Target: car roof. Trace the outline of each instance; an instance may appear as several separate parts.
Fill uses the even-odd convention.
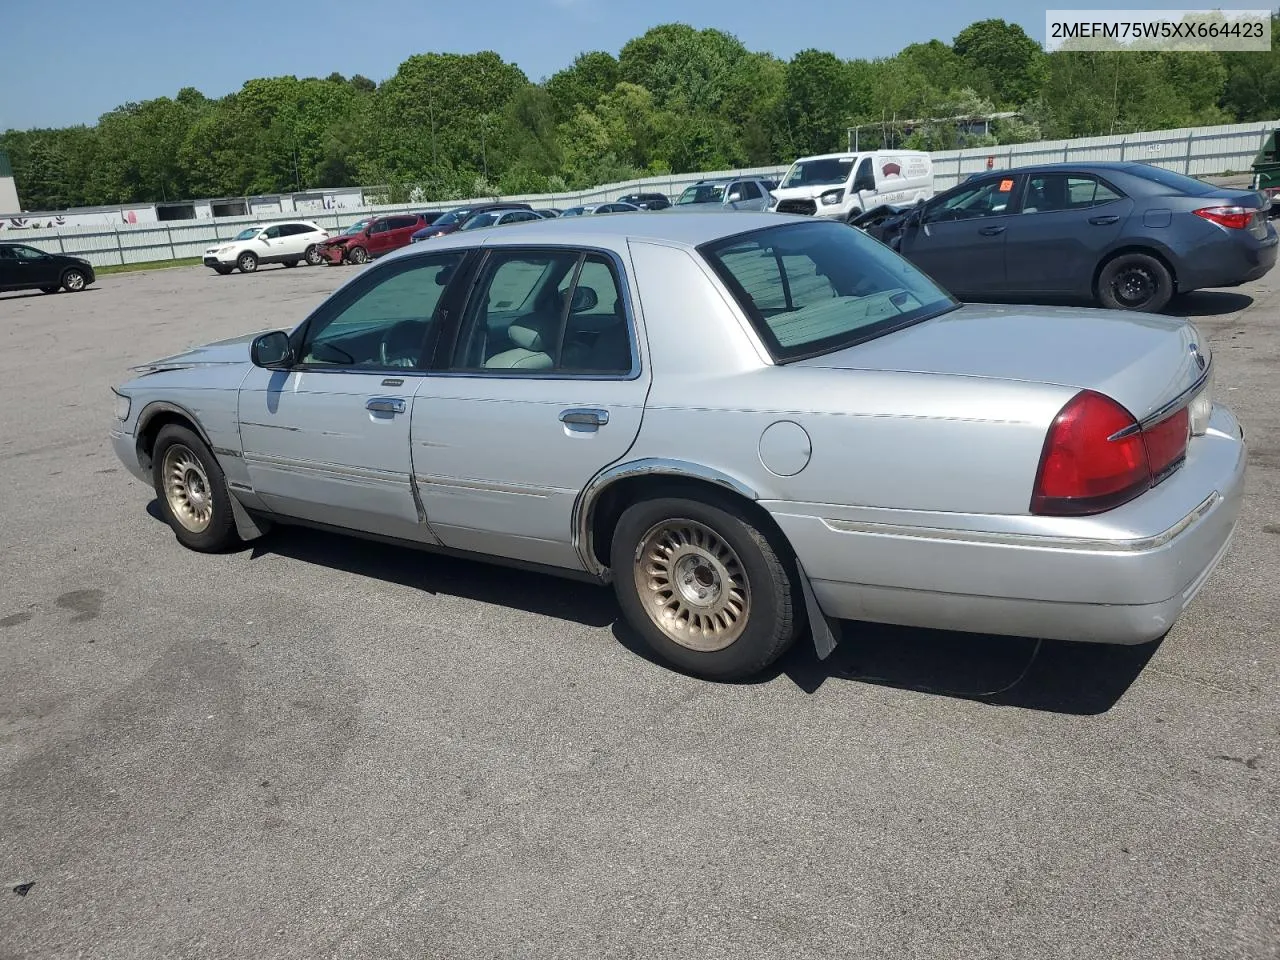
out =
[[[811,216],[715,210],[703,212],[671,213],[667,211],[623,213],[600,217],[581,217],[542,219],[525,223],[509,232],[485,233],[484,246],[561,244],[580,247],[602,247],[623,249],[628,240],[650,241],[692,249],[704,243],[766,227],[816,222]],[[469,247],[477,244],[477,240],[465,234],[449,234],[431,243],[430,250],[435,251],[453,247]],[[424,251],[409,247],[389,255],[385,259]]]
[[[1110,171],[1125,173],[1153,166],[1134,161],[1098,161],[1060,162],[1022,165],[1017,167],[987,170],[980,171],[972,176],[1014,175],[1030,172],[1069,172],[1074,171],[1087,172],[1091,171],[1100,173]]]

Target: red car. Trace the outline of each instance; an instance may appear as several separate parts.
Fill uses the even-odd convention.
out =
[[[350,263],[360,264],[408,245],[413,233],[429,224],[431,215],[415,214],[393,214],[362,219],[331,239],[320,245],[319,250],[324,261],[331,265]]]

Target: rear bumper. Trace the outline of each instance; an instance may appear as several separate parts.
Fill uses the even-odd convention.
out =
[[[1274,227],[1269,224],[1267,239],[1259,239],[1247,234],[1223,238],[1223,242],[1198,246],[1193,255],[1186,258],[1178,271],[1178,289],[1183,292],[1196,289],[1237,286],[1261,278],[1275,266],[1280,245]]]
[[[841,509],[820,505],[766,503],[806,569],[820,605],[829,616],[935,629],[1115,644],[1137,644],[1157,639],[1169,630],[1227,552],[1245,493],[1246,450],[1240,425],[1226,408],[1216,407],[1208,436],[1196,438],[1181,470],[1134,502],[1095,518],[988,517],[961,514],[911,515],[879,510],[876,521],[831,516]]]

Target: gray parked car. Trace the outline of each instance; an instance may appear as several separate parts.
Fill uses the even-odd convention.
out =
[[[1145,163],[1096,163],[1038,165],[979,174],[896,218],[863,225],[962,299],[1059,296],[1090,297],[1106,308],[1155,312],[1163,308],[1173,295],[1199,289],[1236,286],[1260,278],[1274,267],[1280,242],[1261,193],[1224,188]]]
[[[130,471],[152,487],[179,542],[209,552],[260,536],[273,523],[301,523],[614,584],[625,619],[665,660],[704,677],[735,678],[760,672],[809,627],[821,653],[830,652],[842,619],[1119,644],[1149,642],[1170,628],[1223,555],[1238,518],[1247,462],[1242,430],[1229,410],[1212,402],[1208,345],[1186,320],[1088,309],[963,306],[886,246],[844,224],[776,214],[665,216],[642,212],[457,234],[391,255],[356,275],[292,328],[215,343],[146,365],[117,391],[113,448]]]
[[[770,200],[770,190],[765,181],[754,178],[731,178],[718,180],[703,180],[686,188],[675,201],[674,208],[678,210],[703,209],[708,207],[744,211],[763,211],[768,208]]]

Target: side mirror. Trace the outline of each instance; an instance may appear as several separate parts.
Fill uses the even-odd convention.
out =
[[[268,235],[265,231],[258,235],[257,239],[261,241],[265,241],[269,240]]]
[[[575,289],[570,307],[570,313],[578,313],[593,309],[598,305],[599,299],[595,289],[588,287],[580,286]]]
[[[730,192],[727,199],[729,203],[740,202],[743,198],[741,192],[735,190],[735,191]]]
[[[292,348],[288,334],[280,330],[261,335],[254,339],[251,346],[251,361],[256,366],[268,369],[287,369],[293,365],[294,359]]]
[[[873,178],[869,177],[860,177],[855,179],[852,189],[856,192],[867,190],[865,191],[875,191],[875,183]]]

